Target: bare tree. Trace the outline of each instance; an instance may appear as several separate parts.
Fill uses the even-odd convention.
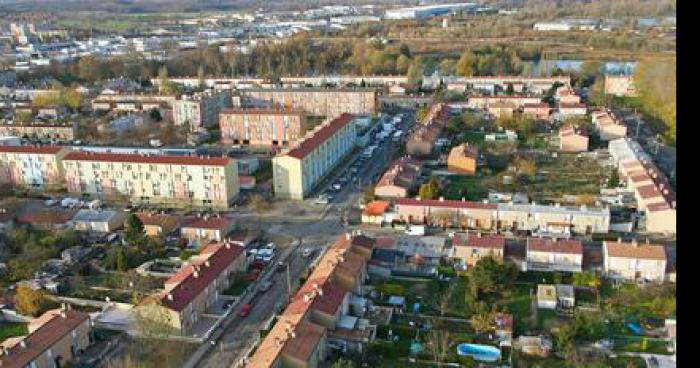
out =
[[[447,331],[438,327],[439,323],[433,323],[433,327],[427,336],[427,349],[438,367],[441,363],[445,362],[447,356],[452,345],[452,335]]]

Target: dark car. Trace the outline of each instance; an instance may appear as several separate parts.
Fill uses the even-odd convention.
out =
[[[250,304],[244,304],[241,309],[237,314],[240,317],[247,317],[252,309],[253,306]]]

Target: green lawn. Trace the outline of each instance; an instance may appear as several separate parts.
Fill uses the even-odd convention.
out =
[[[448,186],[442,191],[442,195],[447,199],[456,200],[461,200],[463,197],[468,200],[475,201],[480,201],[488,196],[488,190],[484,187],[483,182],[485,177],[479,175],[475,176],[460,176],[454,175],[449,177],[450,182]]]
[[[244,277],[238,277],[233,280],[233,282],[226,290],[222,292],[222,294],[236,296],[241,295],[248,287],[252,282],[252,281]]]
[[[13,337],[25,335],[28,333],[27,324],[22,323],[4,322],[0,324],[0,342],[8,338]]]
[[[617,337],[613,338],[614,346],[613,350],[620,352],[632,352],[647,353],[668,355],[672,354],[667,350],[669,343],[664,340],[644,337],[632,336],[626,336],[624,337]]]
[[[645,361],[643,358],[634,356],[619,356],[617,357],[608,359],[608,362],[611,368],[646,368],[647,366]]]
[[[261,161],[259,169],[255,172],[253,174],[256,180],[256,184],[264,183],[271,179],[273,175],[272,168],[272,162],[268,160],[264,160],[266,161]]]

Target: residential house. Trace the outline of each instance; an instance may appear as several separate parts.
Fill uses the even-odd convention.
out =
[[[558,133],[559,143],[559,150],[563,152],[570,152],[574,153],[579,152],[584,152],[588,151],[589,138],[581,133],[576,131],[576,129],[570,126],[568,126],[560,129]]]
[[[498,96],[473,96],[468,99],[468,107],[478,109],[489,109],[490,106],[494,105],[498,106],[499,105],[509,106],[515,109],[519,109],[528,104],[538,104],[542,102],[541,97],[525,96],[523,95],[519,96],[502,95]]]
[[[561,284],[555,284],[556,291],[557,303],[557,308],[561,310],[566,311],[572,310],[575,306],[575,291],[573,285]]]
[[[605,79],[604,86],[605,94],[610,94],[619,97],[633,97],[637,96],[637,90],[634,83],[633,76],[629,75],[605,75]]]
[[[406,152],[411,155],[423,156],[431,154],[435,146],[435,142],[448,122],[451,113],[448,105],[443,103],[439,103],[431,106],[426,115],[418,125],[409,138],[406,144]]]
[[[450,152],[447,160],[448,170],[450,173],[461,174],[475,175],[478,158],[478,147],[475,145],[471,145],[467,143],[462,144],[454,147]]]
[[[337,117],[326,121],[307,134],[302,141],[287,152],[273,158],[273,187],[276,198],[301,200],[330,172],[337,166],[346,155],[352,151],[356,135],[354,115],[344,113]]]
[[[315,323],[331,330],[335,329],[342,315],[348,314],[350,293],[342,287],[331,282],[327,282],[321,289],[322,291],[313,301],[311,307],[311,320]]]
[[[474,234],[464,233],[458,233],[453,236],[454,258],[464,265],[471,267],[475,266],[478,261],[486,257],[490,257],[500,262],[503,262],[505,247],[505,237],[502,235],[494,235],[478,233]]]
[[[295,144],[303,138],[306,132],[306,114],[302,111],[290,111],[270,109],[229,109],[220,111],[219,122],[222,143],[231,144],[277,146],[285,147]]]
[[[417,185],[417,180],[421,172],[421,162],[408,156],[404,156],[396,160],[385,172],[374,187],[374,194],[379,197],[386,198],[403,198],[408,197],[409,193],[415,189]]]
[[[114,197],[127,196],[133,202],[153,204],[160,204],[179,207],[188,206],[227,209],[239,194],[237,166],[235,160],[227,157],[202,157],[167,155],[155,155],[116,153],[72,152],[66,155],[63,160],[67,190],[71,193],[89,194],[96,197]]]
[[[538,284],[537,289],[537,305],[539,309],[544,309],[555,310],[557,306],[557,298],[556,289],[555,285]]]
[[[394,207],[397,214],[397,220],[412,224],[438,224],[451,225],[462,228],[483,229],[494,229],[497,225],[497,220],[498,216],[496,204],[467,201],[447,200],[443,199],[431,200],[404,198],[399,198],[394,201]]]
[[[229,287],[234,275],[246,271],[246,260],[244,247],[227,242],[210,244],[201,249],[200,254],[190,259],[189,264],[183,267],[173,276],[165,282],[165,290],[159,297],[162,306],[169,315],[169,320],[173,329],[172,334],[179,335],[191,335],[194,331],[198,331],[198,321],[220,301],[220,294]]]
[[[559,103],[558,105],[557,112],[559,120],[565,120],[568,118],[578,116],[585,116],[587,113],[587,105],[584,103]]]
[[[391,203],[387,201],[373,201],[366,204],[361,216],[363,224],[369,224],[382,225],[384,222],[384,215],[390,207]]]
[[[16,136],[25,138],[47,140],[54,139],[52,140],[70,141],[74,140],[77,123],[70,123],[66,124],[58,123],[53,124],[40,122],[36,122],[32,123],[0,124],[0,136]]]
[[[580,234],[607,233],[610,227],[610,208],[597,208],[584,206],[576,207],[556,205],[540,205],[534,203],[528,204],[498,203],[497,210],[498,228],[502,230],[523,231],[529,231],[539,235],[562,237],[567,237],[574,233]]]
[[[406,235],[398,237],[396,242],[397,250],[404,256],[403,263],[412,263],[420,265],[431,265],[435,266],[439,265],[441,259],[452,259],[454,256],[454,248],[448,245],[447,238],[436,236],[421,236]]]
[[[627,126],[616,118],[610,110],[603,109],[592,112],[591,119],[597,130],[601,140],[605,142],[626,137],[627,133]]]
[[[166,236],[173,233],[179,226],[182,220],[179,216],[173,215],[154,213],[138,213],[137,215],[144,227],[144,231],[147,236],[155,237],[158,236]]]
[[[580,96],[576,95],[576,94],[571,86],[562,86],[557,89],[554,98],[561,104],[580,104],[581,100]]]
[[[48,208],[34,212],[26,212],[17,217],[16,223],[20,225],[28,225],[35,228],[43,230],[55,230],[66,229],[70,227],[70,222],[78,210],[67,210],[52,208]]]
[[[552,272],[556,271],[567,272],[582,272],[583,248],[581,241],[577,240],[564,240],[528,237],[526,258],[527,262],[527,270]]]
[[[86,313],[68,309],[57,311],[49,311],[39,318],[44,322],[40,326],[36,326],[23,338],[13,346],[6,349],[0,358],[0,365],[4,368],[53,368],[68,364],[85,351],[91,343],[89,334],[91,329],[90,316]]]
[[[523,115],[530,117],[537,120],[549,120],[551,112],[551,109],[548,103],[535,103],[533,104],[524,104],[522,108],[523,112]]]
[[[206,216],[192,216],[184,218],[180,228],[180,233],[182,237],[191,241],[197,241],[201,244],[205,244],[208,242],[220,242],[234,229],[234,222],[224,217],[218,216]]]
[[[293,336],[285,343],[281,353],[281,367],[308,368],[315,368],[319,366],[319,362],[324,360],[326,353],[326,345],[327,333],[326,328],[316,324],[307,322],[301,322],[297,327]]]
[[[629,242],[616,241],[603,241],[604,270],[607,277],[618,280],[663,282],[665,279],[667,264],[667,259],[664,247],[660,245],[648,244],[640,244],[635,241]]]
[[[121,213],[114,210],[102,210],[80,209],[71,220],[75,229],[79,231],[87,231],[101,233],[110,233],[123,226],[124,217]]]

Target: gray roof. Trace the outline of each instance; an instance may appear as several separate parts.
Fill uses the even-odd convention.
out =
[[[608,208],[587,207],[583,206],[579,207],[567,206],[543,205],[531,204],[518,204],[500,203],[498,206],[498,211],[515,211],[537,213],[553,213],[577,215],[589,215],[610,216],[610,212]]]
[[[100,210],[80,209],[73,218],[72,221],[77,222],[106,222],[110,220],[117,215],[117,212],[113,210]]]

